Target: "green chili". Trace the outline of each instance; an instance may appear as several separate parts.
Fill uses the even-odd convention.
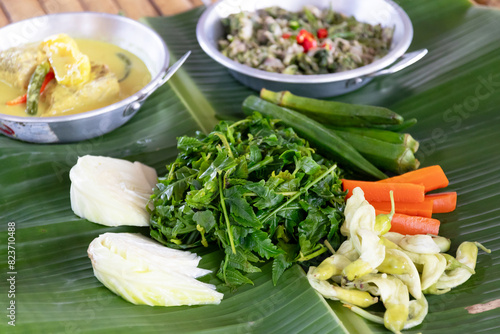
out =
[[[36,115],[38,111],[40,92],[43,83],[47,74],[50,70],[50,65],[47,61],[43,63],[38,65],[35,70],[30,79],[27,92],[26,113],[30,115]]]
[[[132,63],[128,56],[123,53],[120,52],[116,53],[116,54],[118,58],[123,61],[124,65],[125,65],[124,74],[119,80],[118,78],[118,82],[121,82],[125,80],[129,75],[131,70],[132,64]]]

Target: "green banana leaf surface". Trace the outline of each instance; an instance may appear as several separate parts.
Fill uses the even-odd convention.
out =
[[[131,121],[113,132],[84,142],[60,145],[37,145],[0,137],[0,306],[0,333],[352,333],[374,333],[387,332],[383,326],[367,322],[336,302],[327,302],[310,287],[301,267],[295,266],[287,271],[276,287],[271,283],[271,265],[265,264],[261,273],[250,275],[255,284],[244,286],[234,291],[224,290],[226,296],[220,305],[185,307],[153,307],[132,305],[109,291],[94,277],[87,250],[90,241],[104,232],[134,231],[148,234],[148,228],[110,228],[91,223],[74,215],[70,207],[68,174],[78,157],[88,154],[101,155],[140,161],[157,169],[159,175],[165,174],[165,165],[176,157],[176,138],[199,130],[209,131],[219,118],[242,118],[241,103],[248,94],[257,94],[238,83],[220,66],[203,53],[196,42],[195,25],[203,9],[199,8],[173,17],[149,18],[143,20],[160,33],[177,59],[189,49],[193,52],[181,70],[165,85],[151,96]],[[428,297],[429,313],[422,325],[404,332],[413,333],[500,333],[500,308],[474,313],[466,308],[476,304],[498,305],[500,297],[500,85],[500,11],[474,7],[466,0],[398,1],[411,17],[416,32],[411,49],[429,48],[429,54],[417,63],[398,73],[377,79],[358,91],[335,99],[342,101],[387,106],[407,118],[418,117],[418,124],[408,131],[422,143],[418,156],[423,166],[440,164],[451,181],[447,191],[458,191],[458,205],[455,212],[436,216],[442,221],[440,234],[452,239],[452,255],[462,241],[479,241],[492,250],[491,255],[480,251],[475,275],[467,282],[445,295]],[[222,258],[218,249],[195,249],[202,257],[201,267],[216,270]],[[15,239],[15,266],[10,268],[8,239],[12,235]],[[11,300],[15,301],[15,327],[8,324]],[[218,283],[214,275],[208,275],[203,281]],[[7,228],[15,224],[15,234]],[[15,285],[8,279],[15,275]],[[8,296],[13,288],[15,296]]]

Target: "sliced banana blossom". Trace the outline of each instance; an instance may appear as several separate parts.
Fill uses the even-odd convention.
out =
[[[350,260],[351,262],[356,260],[359,258],[359,254],[354,247],[350,239],[347,239],[341,244],[339,248],[336,252],[335,254],[343,255],[344,256]]]
[[[428,304],[426,299],[423,294],[420,299],[410,300],[408,309],[409,311],[407,320],[404,325],[403,329],[410,329],[419,325],[422,323],[428,313]],[[379,315],[378,312],[369,312],[359,307],[350,305],[343,305],[345,306],[352,310],[352,311],[366,319],[379,324],[384,324],[384,319],[383,315]]]
[[[416,253],[423,254],[432,254],[441,252],[445,252],[449,250],[451,243],[450,239],[444,237],[432,235],[404,235],[399,233],[393,232],[389,232],[385,234],[384,233],[383,237],[397,245],[403,249],[411,251]],[[433,241],[435,245],[431,244],[431,240]]]
[[[345,210],[344,209],[345,220],[340,230],[344,236],[353,237],[356,233],[358,229],[365,229],[374,231],[375,223],[375,209],[364,199],[364,193],[361,188],[358,187],[353,190],[353,195],[347,200]],[[359,248],[353,240],[355,248],[359,251]],[[357,241],[358,245],[359,241]]]
[[[457,268],[463,268],[467,270],[472,274],[475,274],[475,270],[464,264],[460,262],[452,256],[448,254],[443,253],[442,255],[444,256],[447,262],[446,269],[447,270],[453,270]]]
[[[399,246],[405,250],[420,254],[436,254],[440,252],[440,247],[434,242],[433,238],[429,235],[407,235],[399,241]]]
[[[393,232],[388,232],[383,235],[383,237],[386,239],[397,245],[399,245],[402,240],[405,236],[405,235],[399,233]]]
[[[352,262],[346,256],[339,254],[335,254],[322,261],[320,265],[314,270],[313,274],[314,278],[321,280],[327,280],[333,276],[340,275],[343,269]]]
[[[446,268],[447,263],[445,257],[441,254],[433,254],[431,255],[420,255],[419,261],[423,264],[423,269],[421,277],[422,287],[424,291],[428,289],[431,286],[437,283],[437,282],[444,273]]]
[[[384,326],[388,329],[396,333],[400,332],[404,327],[409,315],[409,294],[406,285],[399,279],[390,275],[384,274],[372,274],[363,276],[360,280],[361,284],[375,285],[383,303],[386,308],[384,315]]]
[[[448,290],[462,284],[470,278],[476,265],[478,250],[476,243],[472,242],[464,242],[458,247],[457,251],[456,260],[468,268],[460,267],[456,268],[450,271],[446,271],[439,279],[436,284],[435,288],[439,291],[440,290]]]
[[[451,244],[451,240],[447,238],[439,236],[432,235],[432,238],[433,240],[440,249],[440,252],[443,253],[449,251]]]
[[[348,280],[353,280],[375,271],[378,266],[384,261],[385,253],[385,247],[380,242],[380,238],[372,231],[364,229],[360,229],[356,232],[359,237],[361,242],[360,243],[361,253],[360,258],[345,267],[343,271],[343,275],[346,276]]]
[[[428,313],[428,302],[423,294],[420,299],[411,300],[409,303],[409,313],[408,318],[404,326],[404,329],[408,329],[412,328],[421,324]]]
[[[345,216],[345,221],[341,228],[341,232],[348,236],[354,248],[361,255],[358,259],[343,269],[343,273],[349,280],[353,280],[369,273],[373,271],[381,264],[384,259],[385,253],[385,246],[380,243],[380,239],[375,229],[375,209],[365,200],[363,191],[358,187],[353,190],[353,194],[346,203]]]
[[[401,247],[400,247],[395,243],[386,238],[385,239],[385,234],[384,236],[380,236],[380,243],[386,247],[386,249],[395,249],[402,250]]]
[[[309,282],[314,289],[324,297],[329,299],[342,301],[342,302],[361,307],[367,307],[374,304],[378,302],[378,298],[372,296],[367,292],[357,290],[353,289],[346,289],[336,285],[331,284],[324,280],[320,280],[314,277],[314,272],[316,271],[316,267],[310,267],[307,276]]]
[[[347,201],[345,211],[345,220],[340,230],[343,235],[347,237],[335,254],[323,261],[317,268],[311,267],[307,276],[312,287],[326,298],[342,301],[352,311],[369,320],[383,324],[388,329],[396,333],[404,329],[409,329],[421,324],[428,312],[428,303],[423,293],[440,294],[450,291],[454,287],[465,282],[474,272],[479,246],[487,252],[490,252],[478,243],[465,242],[458,247],[456,260],[453,256],[444,253],[450,249],[450,239],[432,235],[404,235],[392,232],[386,232],[383,223],[377,226],[374,208],[365,200],[363,191],[359,188],[355,188],[352,195]],[[361,309],[377,302],[371,296],[379,296],[386,309],[384,315]],[[410,301],[410,293],[415,299]]]
[[[415,265],[409,256],[402,251],[395,249],[386,249],[385,259],[381,265],[376,269],[380,272],[394,275],[402,281],[407,286],[410,293],[414,298],[418,299],[422,297],[422,290],[420,276]]]
[[[141,304],[153,306],[168,306],[210,304],[219,304],[224,295],[215,290],[215,286],[198,281],[196,278],[208,274],[208,270],[197,268],[200,258],[195,254],[185,251],[171,249],[139,234],[123,233],[105,233],[92,241],[89,246],[88,251],[96,278],[109,289],[126,300],[134,304]]]

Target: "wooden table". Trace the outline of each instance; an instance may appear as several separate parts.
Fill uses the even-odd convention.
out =
[[[8,24],[28,18],[47,14],[64,12],[85,11],[105,12],[115,14],[121,13],[128,17],[135,19],[145,16],[164,16],[173,15],[200,6],[204,3],[210,3],[212,0],[0,0],[0,27]],[[473,0],[477,3],[483,5],[500,7],[500,0]]]
[[[203,4],[203,0],[0,0],[0,27],[8,24],[28,18],[53,13],[86,11],[103,12],[115,14],[121,13],[128,17],[135,19],[145,16],[164,16],[173,15],[194,8]]]

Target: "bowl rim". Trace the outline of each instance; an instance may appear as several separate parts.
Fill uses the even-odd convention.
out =
[[[252,77],[270,81],[298,84],[308,84],[329,83],[343,81],[358,78],[372,74],[392,64],[408,50],[413,38],[413,27],[410,19],[406,12],[397,4],[391,0],[381,0],[393,8],[402,20],[404,28],[404,34],[398,46],[391,50],[383,57],[367,65],[351,70],[341,72],[326,74],[304,75],[295,75],[269,72],[251,67],[240,63],[229,58],[223,55],[209,40],[206,33],[207,29],[206,25],[208,20],[212,15],[216,15],[217,7],[223,5],[226,0],[222,0],[209,6],[203,13],[197,24],[196,31],[197,40],[203,50],[213,59],[230,70]]]
[[[95,117],[115,110],[120,110],[134,102],[139,100],[156,89],[158,84],[161,80],[168,68],[170,59],[168,47],[163,39],[155,30],[145,24],[127,17],[115,14],[96,12],[66,12],[62,13],[58,13],[43,15],[26,19],[12,23],[4,27],[0,28],[0,30],[5,28],[24,24],[27,22],[45,17],[49,18],[57,16],[72,16],[76,15],[83,16],[98,16],[114,20],[120,20],[132,25],[139,29],[145,30],[159,41],[165,53],[163,63],[157,75],[151,79],[149,83],[132,95],[126,98],[112,104],[96,109],[75,114],[60,116],[16,116],[0,113],[0,121],[7,121],[19,123],[59,123]]]

